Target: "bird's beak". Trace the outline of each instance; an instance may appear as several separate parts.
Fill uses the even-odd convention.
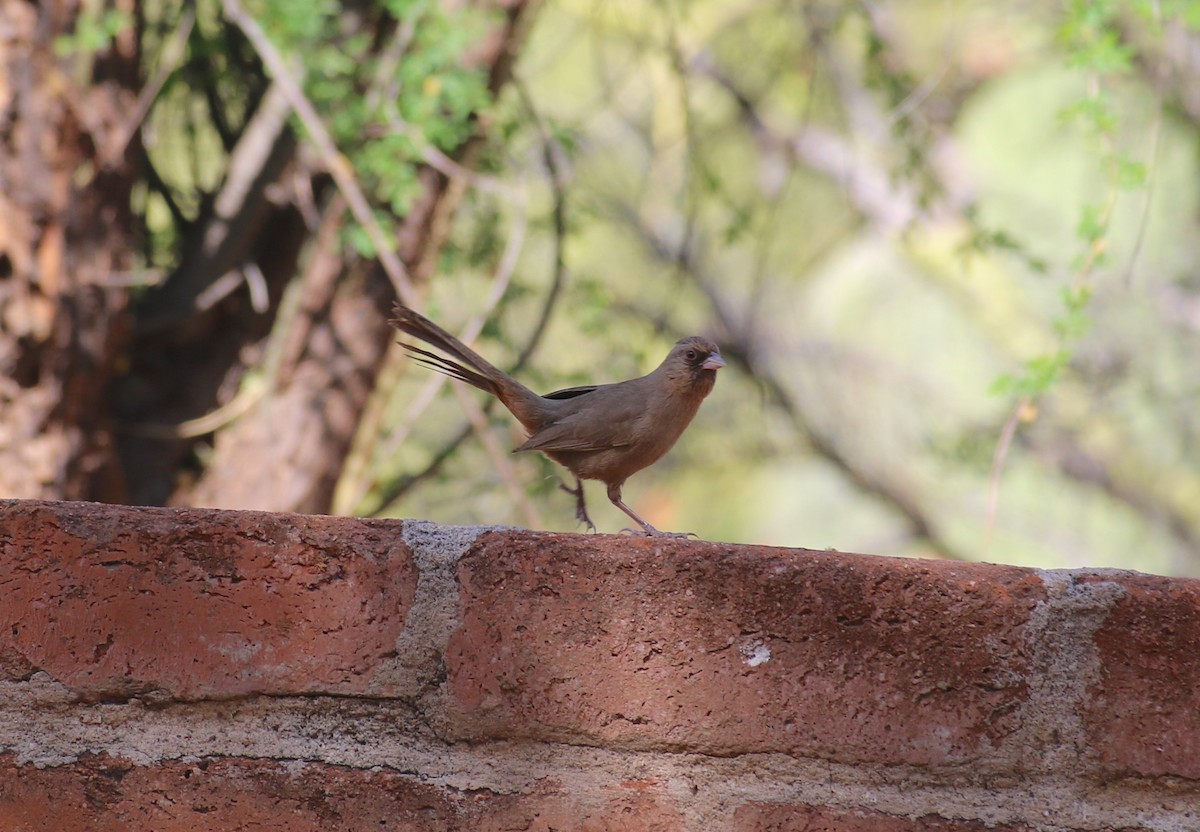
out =
[[[712,352],[700,367],[705,370],[717,370],[726,366],[726,363],[718,353]]]

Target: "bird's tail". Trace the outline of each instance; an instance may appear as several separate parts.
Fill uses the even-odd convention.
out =
[[[414,356],[416,361],[441,373],[468,383],[503,400],[503,383],[508,379],[503,373],[452,335],[416,311],[397,303],[393,309],[392,325],[401,331],[422,341],[458,359],[461,364],[411,344],[400,342],[401,346]]]

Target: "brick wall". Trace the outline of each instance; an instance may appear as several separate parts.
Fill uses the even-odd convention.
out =
[[[749,830],[753,831],[1200,830],[1200,582],[1102,570],[1047,571],[709,543],[444,527],[422,522],[7,501],[0,508],[0,830]]]

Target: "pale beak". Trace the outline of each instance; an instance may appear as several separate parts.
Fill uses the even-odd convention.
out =
[[[713,352],[708,357],[701,365],[701,368],[705,370],[717,370],[726,366],[726,362],[722,358],[719,353]]]

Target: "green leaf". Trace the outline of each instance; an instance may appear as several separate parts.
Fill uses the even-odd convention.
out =
[[[1115,159],[1116,171],[1116,180],[1117,186],[1123,189],[1132,189],[1141,187],[1147,183],[1147,167],[1142,163],[1121,157]]]
[[[1077,235],[1083,240],[1090,244],[1102,238],[1106,234],[1107,224],[1103,216],[1103,208],[1095,205],[1085,205],[1081,210],[1081,215],[1076,230]]]
[[[77,53],[92,54],[106,50],[117,35],[133,25],[133,18],[129,13],[118,9],[110,9],[102,12],[87,10],[80,13],[76,20],[76,27],[73,34],[60,36],[54,42],[55,53],[62,58]]]

